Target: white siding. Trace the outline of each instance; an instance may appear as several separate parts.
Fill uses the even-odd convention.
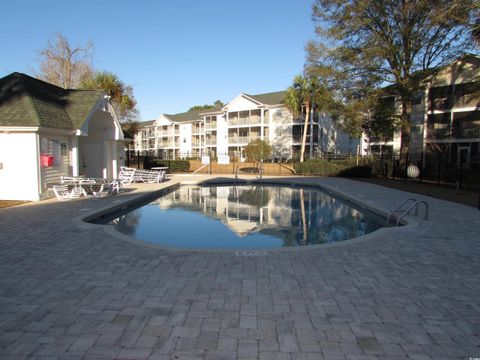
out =
[[[285,108],[280,108],[278,109],[273,109],[269,111],[269,137],[268,141],[271,146],[272,144],[272,156],[276,158],[284,158],[288,159],[292,157],[292,128],[291,124],[292,120],[292,114]]]
[[[186,124],[180,124],[179,129],[180,127],[180,155],[183,156],[187,157],[191,155],[192,153],[192,125],[193,124],[190,123]]]
[[[72,175],[73,173],[71,163],[71,146],[69,137],[62,135],[40,135],[40,153],[50,155],[54,157],[54,163],[52,167],[41,167],[42,180],[41,183],[42,188],[46,189],[46,183],[56,183],[60,182],[60,175]]]
[[[29,200],[34,201],[40,198],[38,182],[39,182],[39,157],[37,149],[37,133],[0,133],[0,162],[1,166],[0,173],[0,199],[7,200]]]
[[[228,130],[227,123],[226,119],[224,115],[217,115],[217,154],[221,155],[225,155],[228,154]]]
[[[257,104],[252,101],[247,99],[240,95],[228,104],[228,112],[236,111],[240,111],[254,109],[258,108],[258,104]]]

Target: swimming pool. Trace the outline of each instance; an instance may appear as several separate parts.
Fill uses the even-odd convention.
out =
[[[343,241],[370,233],[383,226],[385,219],[373,213],[358,208],[315,187],[259,185],[223,186],[183,186],[144,205],[134,209],[127,209],[125,213],[111,216],[104,216],[102,220],[94,222],[112,225],[118,231],[134,238],[150,243],[179,248],[262,249],[315,245]]]

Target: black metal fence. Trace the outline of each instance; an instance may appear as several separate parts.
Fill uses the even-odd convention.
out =
[[[332,166],[324,167],[329,170],[317,175],[334,175],[339,168],[349,167],[359,165],[371,165],[373,175],[381,177],[407,179],[411,181],[428,182],[439,184],[447,184],[459,188],[480,189],[480,156],[476,154],[469,154],[468,158],[459,158],[447,152],[430,152],[413,155],[408,155],[404,161],[399,155],[372,155],[364,157],[349,155],[328,154],[314,160],[323,161]],[[159,158],[151,154],[143,154],[133,151],[127,151],[125,162],[126,166],[143,169],[148,167]],[[201,160],[201,156],[197,157],[178,153],[175,159],[180,160]],[[418,176],[413,177],[409,176],[409,168],[413,164],[418,170]],[[410,171],[410,175],[416,175],[414,171]],[[212,161],[216,161],[216,157],[211,157]]]
[[[480,157],[471,155],[468,159],[452,159],[451,155],[447,153],[438,152],[436,153],[423,153],[412,156],[407,156],[405,160],[401,159],[399,155],[383,156],[377,155],[371,157],[372,174],[379,176],[414,180],[421,182],[430,182],[438,184],[448,184],[460,188],[465,188],[480,189]],[[418,169],[418,176],[416,173],[415,168],[411,168],[412,165]]]

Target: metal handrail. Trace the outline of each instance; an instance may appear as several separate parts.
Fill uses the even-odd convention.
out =
[[[192,175],[196,175],[198,172],[210,164],[203,164],[203,165],[193,172]]]
[[[425,215],[424,220],[428,220],[429,210],[429,206],[427,202],[422,200],[418,201],[417,201],[413,204],[400,215],[397,220],[396,225],[397,227],[399,224],[401,219],[407,214],[414,208],[416,208],[416,210],[415,215],[418,216],[418,208],[419,204],[423,204],[425,207]]]
[[[409,198],[405,200],[393,210],[390,213],[387,218],[387,224],[388,226],[391,217],[395,212],[399,211],[399,210],[401,207],[402,206],[408,202],[412,201],[414,202],[418,201],[414,198]]]

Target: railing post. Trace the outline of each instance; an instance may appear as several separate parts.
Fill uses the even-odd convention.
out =
[[[437,185],[440,185],[441,177],[441,154],[442,153],[438,152],[437,159],[438,166],[437,167]]]

